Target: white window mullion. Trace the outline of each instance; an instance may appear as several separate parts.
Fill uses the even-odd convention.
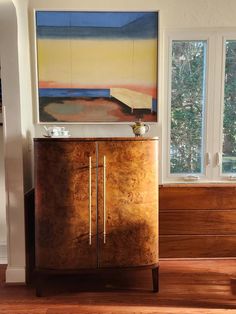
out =
[[[212,127],[211,125],[212,121],[211,119],[213,111],[212,105],[214,94],[212,91],[212,87],[213,83],[212,83],[214,76],[214,48],[215,42],[213,37],[209,35],[208,34],[207,41],[207,62],[206,67],[207,65],[206,74],[206,88],[205,111],[205,123],[204,134],[205,144],[204,142],[205,148],[204,156],[205,168],[205,177],[202,178],[202,181],[208,181],[211,179],[212,175],[213,153],[212,146],[212,142],[210,139],[212,135]]]
[[[162,131],[162,155],[163,175],[162,179],[163,183],[170,181],[172,180],[169,176],[170,162],[169,154],[170,140],[169,133],[170,135],[170,119],[171,103],[170,99],[171,91],[171,49],[172,39],[170,35],[164,32],[163,38],[164,52],[164,64],[163,68],[164,68],[163,74],[164,84],[163,83],[164,89],[164,98],[163,96],[164,101]]]
[[[212,175],[212,181],[220,181],[224,178],[221,178],[221,166],[220,161],[222,154],[223,132],[222,133],[223,124],[223,120],[224,86],[224,69],[225,61],[224,42],[224,38],[219,33],[214,37],[216,38],[215,43],[215,48],[214,79],[212,80],[212,84],[211,88],[214,95],[213,101],[212,103],[213,107],[212,118],[212,134],[210,139],[213,144],[212,150],[213,154]]]
[[[208,44],[208,69],[207,92],[206,115],[206,151],[210,156],[210,162],[206,169],[206,181],[213,181],[217,180],[218,173],[218,169],[216,167],[216,152],[218,151],[219,143],[219,123],[217,122],[219,119],[218,104],[219,100],[219,94],[221,89],[219,83],[219,68],[221,68],[219,61],[218,41],[216,35],[211,33],[209,37]],[[218,87],[216,92],[215,86],[218,82]],[[215,127],[216,122],[218,126]]]

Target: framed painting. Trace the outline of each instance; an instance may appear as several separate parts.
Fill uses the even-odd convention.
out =
[[[66,11],[36,11],[36,31],[38,86],[38,123],[45,123],[126,123],[141,120],[149,122],[157,122],[157,107],[158,99],[157,95],[158,45],[158,12],[88,12]]]

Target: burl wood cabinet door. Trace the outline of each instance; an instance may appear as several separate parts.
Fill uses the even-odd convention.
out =
[[[35,142],[36,189],[36,217],[35,221],[36,225],[36,268],[64,270],[91,268],[97,267],[96,202],[96,147],[95,143],[91,142],[62,141],[58,140],[47,140]],[[89,203],[90,195],[91,193],[91,217]]]
[[[99,142],[98,146],[99,162],[98,185],[98,213],[99,255],[98,257],[99,267],[124,267],[152,265],[158,263],[158,175],[157,152],[157,141],[153,140],[147,141],[121,141]]]

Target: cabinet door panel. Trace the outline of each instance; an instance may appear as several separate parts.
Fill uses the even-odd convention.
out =
[[[110,142],[100,142],[98,147],[99,155],[98,194],[98,222],[99,244],[99,267],[122,267],[149,265],[154,264],[158,262],[158,180],[157,157],[157,141],[112,141]],[[104,173],[103,156],[106,156],[105,209],[105,226],[104,223]],[[104,225],[106,230],[106,243],[104,243]]]
[[[96,148],[95,143],[80,143],[71,141],[65,142],[59,140],[51,142],[35,142],[35,149],[36,181],[36,218],[35,222],[36,226],[36,268],[64,269],[93,268],[97,266],[96,204]],[[91,220],[92,234],[92,244],[89,245],[89,156],[92,156],[91,183],[91,204],[92,212]]]

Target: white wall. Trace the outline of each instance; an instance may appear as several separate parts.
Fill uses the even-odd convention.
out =
[[[133,11],[150,10],[160,10],[161,20],[161,28],[172,27],[228,27],[235,26],[235,21],[236,5],[235,0],[197,0],[199,1],[191,0],[145,0],[147,1],[139,0],[121,0],[117,1],[113,0],[102,0],[98,1],[94,0],[79,1],[75,0],[50,0],[46,1],[36,0],[29,0],[29,4],[30,10],[35,9],[58,9],[85,10],[94,10],[92,11],[101,10]]]
[[[0,264],[6,264],[7,262],[7,242],[6,231],[7,233],[6,226],[6,204],[5,175],[4,154],[4,148],[3,127],[4,126],[0,125]],[[2,112],[0,112],[0,123],[2,123],[3,122],[2,117]],[[0,70],[0,80],[1,78],[1,68]]]
[[[4,147],[3,130],[3,126],[0,126],[0,264],[3,263],[1,264],[7,263],[7,244],[6,215],[6,210],[5,183],[5,179],[4,158],[4,150],[3,152]]]
[[[34,136],[33,113],[32,99],[31,82],[30,59],[29,39],[28,20],[28,0],[12,0],[16,8],[18,39],[17,37],[18,45],[19,75],[20,91],[21,117],[21,128],[23,148],[24,190],[25,192],[30,190],[33,186],[32,179],[32,154],[33,156],[32,147],[32,139]]]
[[[7,231],[8,253],[8,264],[6,278],[7,282],[15,281],[24,282],[25,278],[25,253],[24,226],[23,169],[22,146],[21,123],[20,98],[18,57],[17,34],[17,29],[16,12],[13,4],[8,0],[0,0],[0,47],[1,65],[2,87],[2,98],[5,109],[5,154],[7,198],[6,202],[7,212],[7,220],[8,226]]]

